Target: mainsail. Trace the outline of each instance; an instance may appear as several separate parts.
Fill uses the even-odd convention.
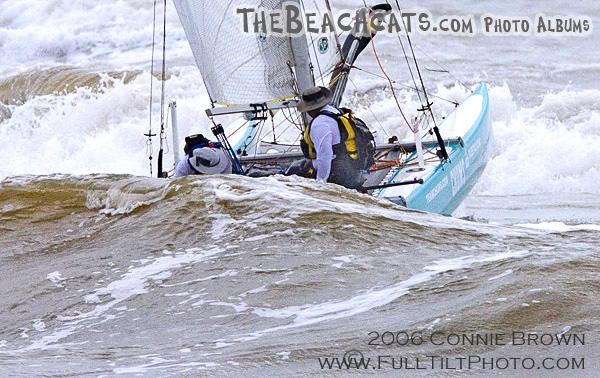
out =
[[[265,102],[295,96],[294,80],[289,65],[295,65],[290,38],[270,35],[260,35],[242,32],[242,17],[236,12],[238,8],[280,9],[284,0],[265,0],[261,1],[237,0],[222,1],[206,0],[174,0],[182,24],[209,94],[214,102],[223,105],[246,104]]]
[[[322,27],[318,33],[307,33],[308,48],[313,69],[316,85],[329,86],[329,80],[334,69],[342,60],[338,38],[335,30],[322,31]],[[335,17],[329,11],[326,0],[302,0],[301,5],[305,13],[309,13],[317,15],[316,20],[323,20],[327,16],[335,27]]]
[[[291,98],[308,87],[314,85],[315,77],[328,76],[333,68],[339,61],[334,33],[322,35],[313,35],[290,37],[268,34],[243,33],[242,17],[236,10],[243,8],[270,10],[281,10],[285,4],[296,2],[300,9],[322,14],[327,11],[323,0],[231,0],[227,1],[201,0],[174,0],[182,24],[211,99],[218,105],[244,105],[276,101]]]

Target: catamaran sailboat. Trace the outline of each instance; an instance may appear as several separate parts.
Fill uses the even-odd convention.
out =
[[[299,96],[305,89],[323,83],[334,92],[332,105],[340,107],[349,78],[357,58],[367,46],[372,45],[375,57],[379,61],[373,42],[376,33],[372,30],[366,35],[356,28],[344,36],[335,32],[287,36],[264,33],[245,33],[242,29],[240,15],[235,12],[253,3],[255,9],[282,9],[283,4],[295,4],[303,12],[332,13],[330,0],[234,0],[217,2],[205,0],[173,0],[213,106],[205,112],[215,125],[213,132],[228,151],[238,173],[267,172],[278,173],[303,156],[298,143],[308,120],[296,110]],[[375,156],[376,164],[369,170],[365,188],[370,195],[414,209],[447,215],[451,215],[469,193],[481,175],[489,159],[492,135],[489,98],[486,84],[480,84],[471,90],[471,95],[442,120],[434,115],[430,98],[424,84],[408,31],[403,39],[398,35],[414,85],[416,96],[420,102],[420,117],[412,121],[408,120],[396,99],[400,113],[398,123],[404,122],[411,130],[411,141],[402,141],[392,138],[377,146]],[[368,16],[376,12],[400,11],[387,4],[359,9]],[[239,119],[224,127],[219,122],[219,118],[239,114]],[[159,159],[159,175],[162,175],[162,147]],[[394,84],[386,73],[392,93]],[[174,131],[175,150],[178,137]]]

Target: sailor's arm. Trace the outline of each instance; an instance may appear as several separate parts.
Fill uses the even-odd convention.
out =
[[[334,154],[333,153],[333,136],[331,131],[325,128],[314,128],[313,126],[314,133],[311,132],[311,138],[313,141],[317,158],[313,161],[313,165],[317,172],[316,176],[317,180],[327,181],[330,175],[331,169],[331,165]]]
[[[176,166],[175,171],[173,178],[177,178],[186,176],[194,174],[194,173],[189,166],[188,160],[186,155],[181,161],[180,160]]]

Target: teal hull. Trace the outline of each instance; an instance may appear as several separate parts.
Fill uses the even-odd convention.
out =
[[[490,158],[493,139],[488,91],[486,85],[482,84],[465,101],[440,125],[440,130],[444,138],[462,138],[462,143],[448,145],[449,158],[447,162],[428,167],[423,173],[419,174],[406,169],[394,172],[385,179],[387,183],[400,182],[420,178],[424,180],[423,185],[413,185],[408,188],[400,189],[390,188],[374,193],[377,197],[395,200],[401,197],[409,208],[446,215],[452,215],[474,187],[481,176]],[[464,121],[471,124],[465,126]]]

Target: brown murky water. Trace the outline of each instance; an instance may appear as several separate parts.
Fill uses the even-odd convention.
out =
[[[598,365],[598,316],[599,270],[598,231],[545,232],[519,227],[472,222],[412,212],[344,190],[307,181],[286,179],[192,178],[172,182],[123,176],[53,177],[7,179],[0,185],[0,336],[0,370],[10,375],[108,375],[283,376],[363,373],[455,375],[461,358],[471,358],[471,372],[483,375],[564,375],[566,370],[546,369],[557,364],[576,376],[592,376]],[[346,355],[366,362],[367,366],[336,366]],[[518,365],[503,368],[504,358]]]

